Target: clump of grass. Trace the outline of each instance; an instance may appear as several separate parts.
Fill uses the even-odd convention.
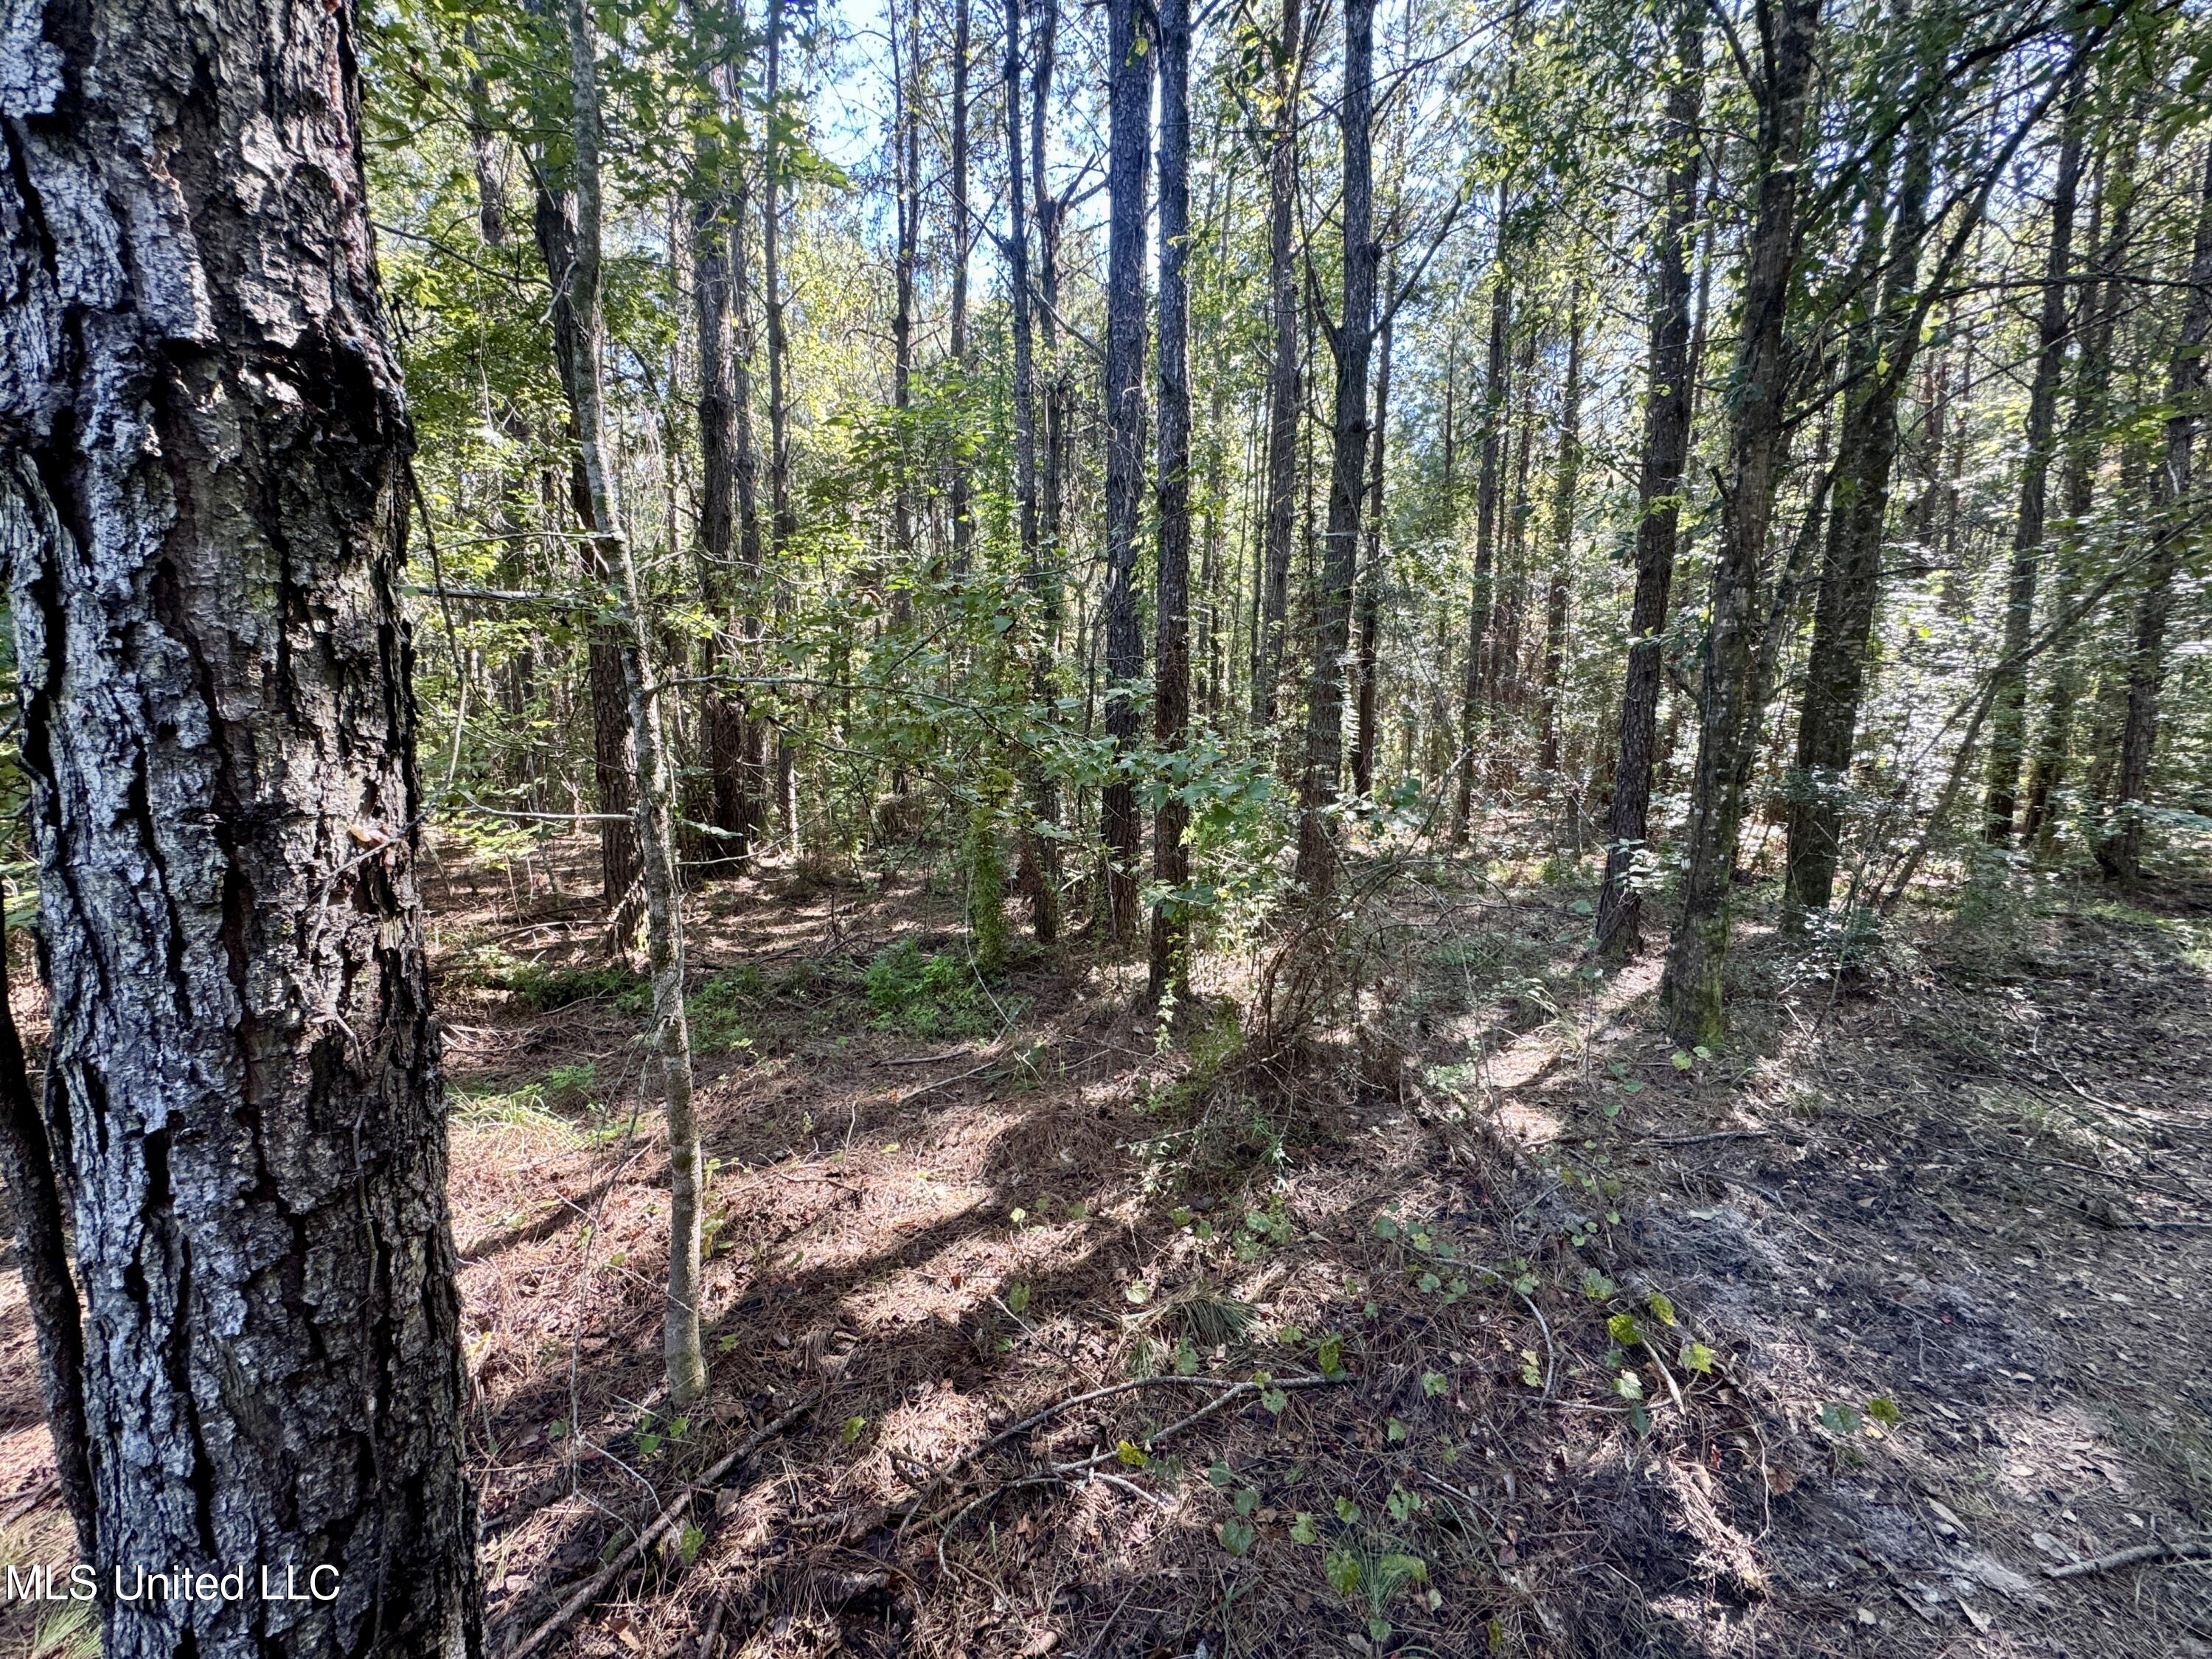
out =
[[[548,1106],[544,1085],[531,1083],[507,1091],[457,1090],[453,1097],[454,1119],[460,1127],[475,1129],[507,1128],[550,1133],[565,1140],[574,1139],[574,1128]]]
[[[968,1036],[986,1034],[995,1028],[996,1012],[977,975],[968,964],[944,953],[925,953],[911,938],[890,945],[873,957],[866,971],[865,987],[875,1027],[918,1037]]]
[[[54,1604],[40,1612],[33,1635],[29,1659],[96,1659],[100,1650],[97,1604],[89,1601],[73,1601]]]
[[[600,1000],[610,1000],[618,1012],[641,1015],[651,1010],[651,987],[645,976],[621,964],[586,967],[548,968],[539,963],[528,962],[507,976],[499,988],[513,993],[537,1012],[547,1012],[580,1002]]]
[[[480,945],[465,951],[447,972],[453,984],[508,992],[539,1012],[586,1000],[609,998],[624,1012],[642,1012],[650,1009],[650,987],[644,976],[619,963],[590,967],[552,967],[519,957],[495,945]]]

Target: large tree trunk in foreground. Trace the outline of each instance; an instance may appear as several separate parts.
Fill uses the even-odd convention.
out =
[[[1675,29],[1679,74],[1668,94],[1666,134],[1668,153],[1664,204],[1654,250],[1654,289],[1632,599],[1613,793],[1608,811],[1606,866],[1597,910],[1595,942],[1600,952],[1623,960],[1639,944],[1642,896],[1636,867],[1646,843],[1664,635],[1678,533],[1680,492],[1690,437],[1691,284],[1688,266],[1690,228],[1695,209],[1699,161],[1692,143],[1702,102],[1704,41],[1699,0],[1684,0]]]
[[[1157,347],[1159,388],[1156,489],[1158,548],[1156,592],[1155,744],[1164,758],[1181,754],[1187,742],[1190,684],[1189,627],[1191,391],[1188,368],[1189,114],[1188,76],[1192,25],[1189,0],[1160,0],[1159,293]],[[1187,981],[1188,925],[1178,891],[1188,883],[1188,804],[1170,789],[1154,813],[1153,879],[1167,893],[1152,912],[1148,990],[1154,999],[1181,993]]]
[[[474,1504],[462,1467],[460,1315],[446,1200],[445,1110],[416,880],[421,799],[408,629],[399,609],[410,434],[377,286],[357,135],[356,47],[349,8],[185,9],[157,0],[143,7],[81,7],[20,18],[0,50],[5,283],[0,283],[0,526],[21,678],[22,742],[52,988],[55,1151],[71,1196],[86,1315],[83,1390],[97,1498],[97,1571],[323,1570],[330,1602],[210,1599],[118,1601],[104,1608],[107,1659],[266,1659],[272,1655],[475,1656],[483,1650]]]
[[[1368,373],[1376,324],[1377,249],[1373,239],[1370,151],[1373,0],[1346,0],[1343,88],[1339,108],[1343,175],[1341,205],[1343,232],[1341,311],[1330,338],[1336,367],[1327,529],[1316,600],[1314,658],[1300,794],[1296,876],[1310,898],[1319,901],[1332,887],[1339,855],[1336,805],[1341,778],[1343,692],[1369,441]]]
[[[1145,207],[1154,55],[1143,38],[1136,0],[1110,0],[1109,11],[1109,293],[1105,374],[1105,611],[1106,722],[1118,769],[1102,794],[1102,827],[1107,861],[1103,931],[1118,945],[1131,945],[1136,937],[1140,828],[1133,782],[1127,772],[1139,733],[1138,681],[1144,667],[1134,582],[1142,479]]]
[[[2174,579],[2185,544],[2179,526],[2167,522],[2186,508],[2206,368],[2204,356],[2212,337],[2212,148],[2209,146],[2183,325],[2169,369],[2164,457],[2152,474],[2153,532],[2160,539],[2144,574],[2128,670],[2126,707],[2119,753],[2112,826],[2096,850],[2097,860],[2108,875],[2125,882],[2139,879],[2144,822],[2166,657],[2165,634],[2172,604]]]
[[[1784,322],[1797,240],[1798,156],[1804,125],[1820,0],[1781,0],[1771,82],[1760,89],[1760,173],[1756,214],[1747,251],[1735,381],[1740,389],[1711,590],[1710,634],[1703,678],[1698,753],[1694,771],[1680,918],[1671,941],[1662,993],[1670,1031],[1683,1046],[1719,1040],[1724,1028],[1723,976],[1730,933],[1729,894],[1741,821],[1745,744],[1756,741],[1759,713],[1754,698],[1761,622],[1759,612],[1774,497],[1787,453],[1786,405],[1790,366]]]

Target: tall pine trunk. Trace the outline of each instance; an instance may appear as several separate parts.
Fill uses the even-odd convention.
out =
[[[2174,580],[2184,545],[2183,526],[2170,521],[2185,509],[2206,377],[2205,353],[2212,339],[2212,146],[2207,149],[2200,215],[2197,224],[2182,328],[2169,368],[2164,454],[2151,475],[2152,531],[2159,538],[2144,574],[2128,665],[2126,698],[2110,829],[2095,850],[2099,864],[2110,877],[2124,881],[2139,880],[2144,825],[2166,659],[2165,635],[2172,604]]]
[[[1498,193],[1498,245],[1492,281],[1477,488],[1477,527],[1471,590],[1467,652],[1460,714],[1461,750],[1456,771],[1456,792],[1451,821],[1454,840],[1464,844],[1471,831],[1478,742],[1480,737],[1486,660],[1492,628],[1498,504],[1503,479],[1504,446],[1508,419],[1510,292],[1505,272],[1504,246],[1507,197],[1503,181]]]
[[[2119,137],[2093,205],[2092,235],[2098,247],[2093,284],[2084,292],[2083,310],[2087,320],[2077,354],[2062,483],[2063,549],[2053,609],[2063,614],[2073,605],[2083,585],[2088,514],[2094,505],[2105,423],[2109,417],[2112,349],[2126,287],[2122,270],[2132,233],[2135,160],[2140,134],[2131,124]],[[2021,836],[2040,853],[2048,851],[2055,836],[2058,817],[2054,802],[2069,757],[2081,680],[2077,654],[2079,630],[2069,630],[2051,648],[2043,709],[2025,792]]]
[[[619,641],[616,630],[601,623],[592,629],[587,645],[586,675],[592,721],[594,790],[599,815],[602,901],[609,914],[609,941],[615,950],[628,950],[634,938],[637,916],[638,857],[631,824],[629,732],[623,688]],[[576,235],[576,204],[568,173],[541,157],[532,228],[552,291],[550,317],[556,372],[572,411],[576,393],[568,379],[574,356],[575,319],[573,276]],[[603,580],[608,573],[598,568],[592,504],[580,465],[572,459],[568,478],[570,510],[586,537],[587,574]]]
[[[1841,420],[1840,451],[1788,793],[1784,927],[1797,931],[1831,902],[1850,763],[1875,611],[1899,427],[1899,405],[1921,337],[1919,263],[1937,134],[1932,113],[1916,120],[1907,140],[1895,203],[1887,217],[1888,242],[1878,307],[1855,331],[1849,365],[1856,378]]]
[[[1052,645],[1045,623],[1047,576],[1041,539],[1037,498],[1036,420],[1031,296],[1030,281],[1023,140],[1025,114],[1021,92],[1022,0],[1006,0],[1004,80],[1007,149],[1008,234],[1005,245],[1012,316],[1014,344],[1015,501],[1024,588],[1030,599],[1018,638],[1032,703],[1040,712],[1050,707]],[[1034,931],[1041,942],[1051,943],[1058,930],[1058,878],[1054,842],[1046,830],[1057,817],[1057,794],[1046,759],[1034,754],[1024,762],[1030,818],[1021,835],[1019,884],[1030,905]]]
[[[657,690],[651,678],[651,630],[632,549],[624,529],[605,432],[603,385],[601,129],[597,41],[589,0],[568,0],[577,231],[571,280],[575,322],[569,374],[579,454],[592,508],[599,556],[622,617],[622,658],[635,756],[634,817],[644,888],[656,1045],[663,1075],[671,1184],[671,1236],[664,1314],[664,1360],[672,1399],[681,1409],[702,1394],[706,1381],[699,1317],[701,1152],[693,1109],[693,1073],[684,997],[684,955],[680,894],[672,836],[673,780]]]
[[[2087,100],[2083,91],[2081,63],[2077,58],[2062,129],[2038,332],[2038,347],[2026,425],[2026,446],[2009,571],[2003,644],[1992,710],[1983,805],[1983,837],[1994,846],[2008,845],[2013,836],[2026,730],[2027,669],[2021,657],[2031,635],[2045,536],[2048,485],[2059,393],[2069,333],[2068,297],[2072,261],[2072,233],[2083,153]]]
[[[1106,860],[1103,931],[1119,946],[1136,939],[1140,828],[1133,780],[1143,656],[1134,584],[1143,479],[1146,203],[1154,53],[1144,36],[1136,0],[1109,0],[1108,42],[1109,90],[1108,309],[1104,393],[1106,435],[1105,501],[1106,559],[1104,612],[1107,728],[1112,744],[1116,770],[1102,793],[1102,826]]]
[[[1340,314],[1328,334],[1336,363],[1327,527],[1315,600],[1314,651],[1300,792],[1296,876],[1310,899],[1318,902],[1331,890],[1339,859],[1337,803],[1341,772],[1343,691],[1369,439],[1368,374],[1376,325],[1377,247],[1373,236],[1371,163],[1372,34],[1375,0],[1346,0],[1343,85],[1339,105],[1342,171],[1341,211],[1343,238]]]
[[[786,548],[797,526],[791,491],[791,459],[787,315],[781,272],[783,161],[775,130],[781,96],[781,51],[785,33],[785,0],[768,0],[763,100],[768,113],[763,125],[762,202],[763,310],[768,352],[770,527],[767,553],[781,584]],[[794,863],[802,855],[795,750],[787,724],[778,723],[774,760],[775,791],[782,836]],[[775,602],[779,611],[786,604],[780,592]]]
[[[714,0],[703,0],[704,15],[695,13],[694,27],[703,46],[702,133],[696,144],[691,211],[694,318],[697,343],[699,385],[696,414],[701,450],[697,527],[701,599],[720,630],[702,644],[702,673],[708,682],[699,708],[708,770],[708,823],[723,834],[708,843],[708,865],[742,868],[750,847],[749,793],[745,787],[744,716],[741,702],[712,684],[737,629],[733,599],[736,527],[736,388],[732,331],[729,191],[723,173],[728,161],[718,131],[726,112],[724,21]]]
[[[463,1464],[466,1375],[447,1194],[446,1109],[416,878],[423,815],[409,628],[401,606],[411,437],[377,280],[358,126],[357,40],[351,8],[198,9],[155,0],[137,7],[29,7],[9,32],[0,175],[0,534],[20,676],[21,746],[52,997],[46,1134],[73,1216],[84,1316],[83,1398],[95,1500],[94,1571],[222,1572],[264,1563],[335,1570],[336,1600],[294,1603],[216,1597],[106,1601],[100,1648],[112,1659],[361,1653],[427,1659],[483,1652],[473,1500]]]
[[[1573,535],[1581,471],[1580,410],[1583,328],[1579,288],[1571,309],[1568,355],[1551,525],[1551,570],[1547,586],[1546,623],[1540,682],[1542,720],[1538,764],[1545,787],[1554,787],[1559,766],[1559,726],[1567,634]]]
[[[1753,703],[1761,622],[1759,611],[1774,498],[1787,454],[1786,406],[1790,368],[1785,324],[1797,242],[1798,160],[1803,133],[1820,0],[1779,0],[1771,76],[1758,89],[1759,135],[1758,202],[1746,255],[1735,380],[1737,390],[1723,513],[1712,578],[1710,629],[1702,684],[1698,752],[1694,770],[1680,915],[1671,942],[1662,993],[1670,1032],[1683,1046],[1717,1041],[1725,1029],[1723,981],[1730,933],[1730,892],[1741,822],[1745,745],[1757,742],[1759,711]]]
[[[1302,0],[1282,0],[1273,93],[1276,103],[1269,155],[1269,299],[1272,343],[1268,398],[1261,591],[1255,596],[1256,616],[1251,708],[1255,731],[1266,731],[1275,722],[1285,634],[1296,501],[1297,447],[1302,395],[1299,349],[1300,289],[1294,236],[1298,174],[1297,111],[1303,76]]]
[[[1613,791],[1608,808],[1606,862],[1595,928],[1597,950],[1612,960],[1624,960],[1640,943],[1642,892],[1637,869],[1646,848],[1665,629],[1679,531],[1680,500],[1691,432],[1690,363],[1692,292],[1687,258],[1700,168],[1694,136],[1702,106],[1705,49],[1701,0],[1681,0],[1674,30],[1675,60],[1666,104],[1663,200],[1653,248],[1653,295],[1635,555],[1636,578],[1632,603]]]
[[[1356,731],[1351,768],[1354,793],[1363,797],[1371,796],[1380,747],[1380,643],[1387,578],[1383,511],[1387,460],[1386,444],[1390,402],[1395,316],[1385,315],[1378,340],[1364,540],[1355,603]],[[1384,284],[1386,291],[1395,288],[1395,255],[1390,282]]]
[[[949,328],[951,363],[960,396],[964,401],[970,368],[969,263],[972,241],[969,226],[969,74],[972,44],[970,0],[954,0],[954,39],[951,55],[951,270]],[[956,445],[951,458],[950,499],[953,574],[964,579],[969,568],[973,533],[972,487],[966,455]]]
[[[1159,0],[1160,94],[1158,358],[1158,396],[1156,494],[1158,538],[1154,690],[1155,744],[1170,773],[1187,743],[1190,688],[1189,626],[1191,392],[1188,367],[1189,117],[1188,85],[1192,27],[1189,0]],[[1181,994],[1187,981],[1188,927],[1179,891],[1189,879],[1188,805],[1171,786],[1155,811],[1152,828],[1152,878],[1165,894],[1152,911],[1148,991],[1156,999]]]

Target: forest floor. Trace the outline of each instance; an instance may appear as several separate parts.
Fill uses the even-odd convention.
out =
[[[706,1468],[759,1428],[811,1407],[701,1494],[645,1571],[623,1574],[544,1650],[592,1656],[878,1655],[1158,1659],[1310,1654],[2212,1656],[2212,1561],[2155,1559],[2055,1578],[2045,1570],[2206,1537],[2212,1517],[2212,883],[2111,890],[2023,880],[1963,907],[1904,919],[1869,975],[1839,989],[1753,916],[1742,931],[1735,1033],[1725,1053],[1681,1054],[1655,1030],[1656,953],[1607,978],[1583,971],[1589,870],[1465,866],[1403,888],[1362,963],[1368,1032],[1291,1069],[1249,1063],[1222,998],[1194,998],[1172,1043],[1139,1002],[1142,970],[1070,945],[982,994],[963,970],[957,898],[920,871],[829,886],[777,869],[705,886],[692,902],[691,1006],[712,1184],[708,1404],[672,1421],[659,1385],[665,1171],[642,1054],[643,988],[606,959],[581,845],[507,863],[445,848],[429,887],[453,1109],[452,1195],[467,1310],[492,1651],[504,1655]],[[0,1558],[64,1553],[21,1288],[0,1260]],[[0,1656],[31,1650],[31,1618],[0,1607]]]

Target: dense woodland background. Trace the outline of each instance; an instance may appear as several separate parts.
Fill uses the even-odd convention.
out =
[[[1476,845],[1484,811],[1525,810],[1559,860],[1609,860],[1604,934],[1649,891],[1674,939],[1680,1031],[1717,1036],[1729,866],[1788,880],[1790,923],[1838,954],[1917,877],[2100,868],[2118,877],[2203,853],[2208,817],[2202,513],[2191,488],[2205,326],[2202,21],[2177,8],[1760,8],[1741,18],[1627,6],[1103,13],[1027,3],[1007,13],[911,5],[879,15],[650,5],[591,14],[385,5],[367,17],[371,173],[434,556],[417,572],[418,680],[439,807],[484,837],[627,808],[629,722],[604,592],[615,528],[635,558],[685,859],[702,875],[763,855],[851,871],[902,838],[967,836],[979,895],[1011,878],[1047,940],[1062,921],[1133,940],[1142,909],[1233,957],[1324,882],[1316,829],[1343,856]],[[579,259],[597,252],[603,486],[576,462]],[[591,29],[595,158],[580,161],[575,23]],[[618,901],[637,881],[628,826],[606,823],[604,883]]]
[[[375,0],[330,40],[113,30],[185,109],[204,51],[224,114],[176,140],[219,327],[193,335],[154,277],[40,313],[101,213],[161,244],[167,191],[66,194],[55,157],[111,142],[27,68],[7,210],[5,522],[37,902],[10,867],[15,1001],[0,1048],[27,1307],[0,1305],[0,1364],[54,1407],[0,1420],[1,1528],[47,1525],[106,1561],[119,1516],[163,1549],[212,1549],[217,1523],[375,1564],[375,1597],[330,1614],[353,1651],[1044,1654],[2208,1652],[2212,1404],[2203,1382],[2212,751],[2212,503],[2203,466],[2212,315],[2212,15],[2191,3],[1548,0],[896,0],[839,10],[787,0]],[[108,1619],[110,1653],[265,1652],[215,1613]],[[163,1411],[193,1424],[191,1480],[117,1449]],[[277,1498],[299,1467],[354,1493],[343,1527]],[[285,81],[323,147],[256,125],[261,81]],[[356,1480],[349,1366],[384,1367]],[[80,666],[107,652],[152,685],[143,708]],[[58,1615],[21,1632],[40,1656],[91,1640]],[[261,1440],[256,1399],[299,1397],[301,1423]],[[143,331],[117,347],[82,319],[105,304]]]

